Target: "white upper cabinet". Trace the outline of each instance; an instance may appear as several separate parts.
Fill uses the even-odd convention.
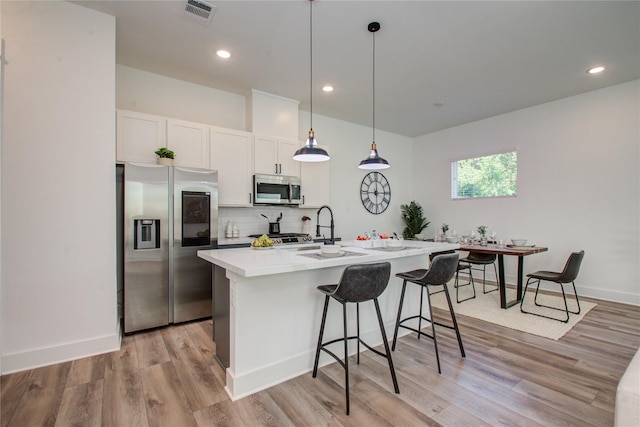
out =
[[[275,174],[300,177],[300,163],[292,159],[295,152],[300,146],[300,142],[296,141],[267,136],[257,135],[254,138],[254,169],[255,173],[264,174]]]
[[[202,124],[172,119],[167,119],[167,143],[168,148],[174,151],[175,155],[174,165],[179,166],[206,169],[210,169],[209,126]]]
[[[302,203],[300,207],[307,208],[317,208],[330,203],[330,161],[324,161],[322,162],[301,162],[301,181]],[[329,151],[326,146],[322,146]]]
[[[218,202],[220,206],[226,206],[245,207],[252,206],[253,176],[252,160],[253,156],[253,137],[251,133],[227,129],[210,127],[210,142],[211,146],[210,161],[211,169],[218,171]]]
[[[117,110],[117,123],[116,156],[117,161],[125,162],[156,163],[157,157],[154,152],[159,148],[166,147],[167,135],[166,131],[167,127],[167,120],[162,117],[141,113],[123,110]]]

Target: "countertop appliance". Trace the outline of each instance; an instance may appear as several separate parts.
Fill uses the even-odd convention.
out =
[[[123,278],[124,332],[128,333],[151,328],[212,316],[212,269],[207,262],[197,257],[197,250],[217,248],[218,199],[217,182],[217,172],[164,166],[125,163],[124,168],[124,191],[122,213],[123,248],[122,252]]]
[[[301,205],[301,182],[300,178],[292,176],[276,175],[254,174],[254,205]]]
[[[313,238],[310,234],[294,233],[272,233],[267,235],[273,240],[275,245],[281,245],[303,243],[313,242]],[[253,235],[249,235],[248,237],[256,238],[261,236],[261,234],[257,234]]]

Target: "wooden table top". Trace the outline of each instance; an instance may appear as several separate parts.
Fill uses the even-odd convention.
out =
[[[505,255],[524,256],[547,251],[547,247],[538,246],[530,247],[509,247],[506,245],[497,245],[493,244],[483,245],[475,244],[473,245],[461,245],[459,249],[461,251]]]

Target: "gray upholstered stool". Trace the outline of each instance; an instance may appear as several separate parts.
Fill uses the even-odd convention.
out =
[[[412,331],[418,333],[418,339],[423,335],[431,338],[434,342],[436,357],[439,374],[441,370],[436,337],[435,325],[455,330],[462,357],[465,357],[464,349],[447,286],[447,282],[452,279],[457,270],[459,257],[457,253],[448,253],[435,256],[433,259],[429,269],[419,269],[408,272],[396,274],[396,277],[403,278],[403,283],[394,334],[392,350],[396,347],[398,331],[401,327]],[[421,286],[420,301],[420,314],[411,316],[401,319],[403,305],[407,282],[413,283]],[[444,292],[446,297],[453,325],[447,325],[434,321],[433,317],[430,296],[439,292]],[[424,291],[426,291],[427,297],[427,303],[429,318],[423,317],[423,299]],[[422,323],[423,319],[431,324],[432,334],[430,335],[422,331]],[[413,319],[418,319],[418,329],[403,324],[403,323]],[[442,287],[434,292],[429,289],[433,287]]]
[[[348,340],[357,339],[357,363],[360,364],[360,343],[376,354],[386,358],[391,372],[395,393],[399,393],[399,389],[391,355],[378,302],[378,298],[386,288],[389,280],[391,267],[389,262],[381,262],[381,263],[353,265],[346,267],[338,284],[317,286],[319,290],[325,294],[325,301],[314,364],[313,377],[317,375],[320,352],[324,351],[331,356],[345,369],[346,415],[350,412],[349,397]],[[385,354],[371,347],[360,338],[359,303],[373,300],[381,332]],[[344,330],[343,337],[323,342],[323,337],[330,297],[342,304],[343,312],[343,326]],[[348,336],[346,303],[356,303],[356,336]],[[344,342],[344,362],[337,355],[326,347],[337,342]]]

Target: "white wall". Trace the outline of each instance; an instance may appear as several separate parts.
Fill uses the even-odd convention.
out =
[[[496,229],[499,239],[527,238],[530,244],[548,246],[550,251],[525,258],[525,273],[540,269],[561,270],[570,252],[582,249],[586,252],[577,284],[579,294],[626,303],[640,305],[640,278],[639,274],[640,246],[640,134],[640,81],[634,81],[423,136],[416,139],[414,163],[416,195],[436,227],[445,222],[461,232],[483,224]],[[510,198],[452,201],[450,195],[450,160],[492,153],[505,148],[518,150],[518,197]],[[510,265],[511,280],[515,281],[515,260]]]
[[[116,301],[115,222],[115,22],[114,18],[65,2],[5,2],[0,3],[2,10],[2,35],[6,45],[4,89],[2,176],[2,369],[4,373],[108,351],[120,348]]]
[[[246,121],[245,116],[246,100],[244,96],[237,95],[207,87],[186,82],[121,65],[116,65],[116,102],[117,108],[168,117],[232,129],[246,130]]]

